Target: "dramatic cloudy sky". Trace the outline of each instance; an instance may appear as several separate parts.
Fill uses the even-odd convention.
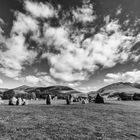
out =
[[[84,91],[94,90],[111,83],[120,81],[127,82],[140,82],[140,46],[140,9],[139,11],[140,0],[48,0],[44,1],[38,0],[0,0],[0,87],[5,87],[12,88],[24,84],[32,86],[68,85]]]

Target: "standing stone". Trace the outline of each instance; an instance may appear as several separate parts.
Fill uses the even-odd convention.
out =
[[[51,104],[51,95],[47,94],[46,99],[46,104],[49,105]]]
[[[95,99],[95,103],[104,103],[104,101],[103,97],[98,94],[100,93],[98,93]]]
[[[67,105],[71,104],[71,95],[69,95],[66,97],[66,101]]]
[[[17,103],[17,98],[16,97],[12,97],[9,101],[9,105],[16,105]]]
[[[17,100],[16,106],[17,105],[22,105],[22,99],[19,97]]]

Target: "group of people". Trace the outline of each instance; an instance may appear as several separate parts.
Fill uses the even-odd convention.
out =
[[[27,105],[27,100],[23,98],[17,97],[19,98],[13,97],[9,100],[9,105]]]

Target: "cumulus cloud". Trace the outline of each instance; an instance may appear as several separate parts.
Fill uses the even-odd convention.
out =
[[[59,79],[66,82],[70,82],[81,81],[85,80],[85,79],[87,75],[84,75],[86,74],[82,72],[76,73],[72,73],[72,71],[66,72],[63,71],[65,70],[60,71],[60,72],[56,70],[54,69],[56,68],[52,68],[51,70],[50,68],[50,73],[54,78]]]
[[[23,68],[23,64],[28,63],[32,63],[35,58],[37,54],[37,52],[30,50],[27,49],[28,45],[26,42],[26,36],[25,36],[28,32],[32,31],[33,34],[37,34],[38,32],[38,26],[36,21],[29,16],[26,16],[26,15],[19,12],[16,12],[15,15],[16,15],[16,19],[13,23],[13,28],[12,26],[10,37],[8,37],[8,38],[1,33],[0,44],[3,44],[1,45],[0,54],[0,64],[3,66],[0,68],[0,72],[4,73],[6,76],[17,79],[21,72]]]
[[[120,5],[117,9],[116,14],[117,16],[121,14],[122,13],[122,9]]]
[[[30,31],[34,32],[34,33],[38,34],[38,24],[37,20],[34,19],[30,16],[23,14],[19,12],[15,12],[16,19],[13,23],[13,26],[11,31],[12,35],[14,33],[22,34],[26,34]]]
[[[131,50],[136,43],[139,42],[139,35],[135,36],[135,37],[131,34],[128,33],[131,31],[124,31],[120,28],[123,27],[120,25],[118,20],[111,20],[111,21],[107,23],[102,27],[98,33],[94,34],[94,36],[87,38],[83,40],[83,38],[79,39],[79,38],[80,37],[75,35],[75,39],[74,41],[69,38],[69,37],[71,33],[69,28],[65,28],[65,26],[63,26],[56,28],[52,27],[48,27],[48,26],[44,28],[44,33],[47,44],[54,47],[54,48],[60,52],[61,53],[55,54],[50,52],[48,53],[43,54],[42,58],[43,58],[47,57],[51,64],[50,73],[54,78],[63,80],[64,81],[68,82],[77,81],[75,80],[80,81],[88,79],[88,76],[100,67],[97,66],[100,65],[104,68],[112,67],[116,65],[118,63],[123,63],[131,59],[133,59],[137,57],[137,55],[133,52]]]
[[[87,93],[91,91],[95,91],[99,88],[96,87],[92,87],[88,86],[86,87],[78,87],[78,91],[79,90],[83,92]]]
[[[93,39],[90,38],[86,40],[85,41],[89,49],[90,48],[92,51],[90,57],[93,62],[92,64],[94,65],[99,64],[103,66],[104,67],[112,67],[118,63],[122,63],[128,60],[128,59],[132,52],[130,51],[131,49],[138,40],[135,40],[135,37],[134,37],[130,35],[125,35],[128,33],[121,30],[121,26],[119,25],[118,21],[111,21],[102,28],[101,28],[100,32],[95,35]]]
[[[63,85],[72,87],[72,88],[76,87],[80,85],[80,82],[71,82],[73,83],[67,82],[63,82],[63,79],[62,81],[58,81],[54,80],[51,76],[47,75],[49,74],[45,72],[38,72],[35,76],[33,75],[28,75],[24,78],[21,79],[23,80],[21,81],[26,82],[33,85],[38,86],[40,85],[45,86],[59,85]]]
[[[8,68],[3,67],[5,68],[0,68],[0,72],[1,72],[8,77],[18,80],[20,72],[21,71],[13,69],[11,68],[12,69]]]
[[[39,78],[35,77],[36,76],[28,75],[30,76],[26,76],[25,80],[30,83],[35,84],[37,84],[39,82]]]
[[[68,83],[67,85],[73,88],[74,87],[76,87],[80,85],[80,82],[71,82],[73,83]]]
[[[33,2],[29,1],[25,1],[25,7],[26,13],[23,14],[23,13],[17,11],[13,14],[15,14],[15,19],[13,22],[13,26],[10,33],[9,37],[8,37],[3,34],[5,32],[1,29],[3,28],[0,28],[0,62],[1,66],[0,71],[1,72],[7,76],[16,79],[22,77],[22,72],[25,67],[25,64],[32,64],[35,60],[38,53],[38,52],[32,49],[28,49],[33,45],[26,41],[28,40],[31,35],[31,38],[39,38],[40,34],[40,30],[39,22],[36,18],[40,17],[41,18],[48,18],[53,16],[56,15],[56,14],[52,6],[48,3],[45,4],[41,3]],[[30,81],[34,77],[27,77],[27,80]],[[4,24],[4,22],[1,18],[0,23],[3,24]],[[38,80],[34,78],[35,82]],[[33,46],[34,49],[37,46]],[[29,33],[30,35],[29,37],[28,35]],[[30,14],[30,15],[28,14],[29,12]]]
[[[94,10],[93,5],[94,4],[90,4],[88,0],[87,2],[83,2],[85,3],[81,6],[83,7],[78,7],[72,11],[74,20],[77,22],[81,22],[85,24],[86,23],[92,22],[93,23],[97,18],[97,17]]]
[[[22,65],[27,61],[29,63],[31,63],[35,57],[36,56],[36,52],[30,51],[27,50],[25,43],[25,39],[23,35],[22,34],[18,35],[13,34],[12,37],[5,40],[6,41],[5,44],[7,48],[7,50],[3,52],[2,50],[0,53],[0,62],[2,66],[2,68],[0,68],[0,71],[4,73],[6,76],[11,77],[13,78],[18,76],[20,73],[23,67]]]
[[[104,79],[104,82],[108,83],[121,82],[130,82],[134,83],[137,82],[135,83],[140,82],[140,70],[138,70],[134,69],[133,71],[129,71],[122,73],[109,73],[106,75],[106,79]]]
[[[46,86],[50,86],[56,84],[56,83],[50,76],[45,73],[41,73],[36,76],[32,75],[30,75],[27,76],[22,80],[29,83],[33,85],[39,85]]]
[[[0,18],[0,24],[4,24],[5,23],[3,19]]]
[[[3,84],[3,80],[1,78],[0,81],[0,85]]]
[[[128,25],[129,21],[125,20],[122,25],[117,18],[111,19],[109,15],[104,18],[104,22],[100,28],[101,29],[96,29],[97,25],[94,25],[94,21],[99,18],[98,17],[95,12],[93,4],[91,4],[89,0],[85,1],[83,0],[83,4],[80,6],[73,7],[68,11],[72,14],[65,14],[63,17],[64,11],[62,13],[58,13],[62,11],[54,8],[51,4],[47,3],[35,2],[26,0],[24,3],[25,13],[15,12],[16,19],[14,20],[12,29],[9,37],[3,36],[3,30],[0,30],[0,42],[5,45],[0,46],[4,49],[0,49],[0,63],[2,67],[0,71],[6,75],[13,78],[18,78],[21,74],[22,70],[25,68],[25,64],[32,64],[38,56],[38,59],[47,59],[46,63],[50,62],[49,63],[49,73],[47,72],[43,75],[40,74],[33,76],[30,75],[26,77],[26,81],[30,82],[41,83],[41,82],[46,84],[50,83],[54,83],[58,80],[68,83],[77,82],[81,81],[86,80],[97,70],[101,67],[104,68],[109,68],[114,66],[119,63],[123,63],[130,60],[137,61],[140,59],[139,54],[133,48],[140,40],[140,35],[134,30],[138,23],[137,21],[133,28],[128,27],[126,31],[123,27]],[[56,27],[51,24],[52,17],[55,17],[59,24]],[[116,11],[117,16],[122,12],[121,8]],[[37,45],[33,46],[36,49],[28,49],[32,47],[31,45],[36,43]],[[82,23],[82,26],[77,26],[79,22]],[[48,20],[39,20],[44,18]],[[37,54],[42,54],[41,57]],[[62,16],[58,17],[62,14]],[[28,36],[30,32],[30,36]],[[30,42],[35,41],[32,43]]]
[[[46,18],[46,19],[57,15],[57,14],[52,5],[48,3],[43,4],[41,1],[40,3],[36,2],[28,1],[26,0],[25,3],[25,9],[29,12],[34,16],[40,18]]]

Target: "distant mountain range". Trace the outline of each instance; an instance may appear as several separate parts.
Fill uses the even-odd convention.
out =
[[[9,89],[5,88],[0,88],[0,92],[3,92]]]
[[[30,94],[35,93],[36,95],[38,94],[42,96],[43,97],[47,96],[45,95],[47,94],[63,96],[71,94],[74,96],[85,96],[89,95],[95,97],[98,92],[101,96],[111,97],[109,98],[115,97],[119,97],[119,95],[123,93],[123,94],[128,95],[140,94],[140,84],[136,83],[122,82],[117,82],[119,83],[114,83],[104,87],[96,91],[92,91],[87,94],[84,93],[67,86],[61,86],[61,85],[45,87],[32,87],[25,85],[20,86],[13,89],[9,89],[15,91],[15,93],[25,94],[23,93]],[[0,89],[0,91],[4,92],[8,92],[8,94],[10,93],[8,89]]]
[[[12,90],[25,90],[31,88],[31,87],[26,85],[22,85],[22,86],[17,87]]]
[[[24,94],[28,95],[27,94],[29,95],[36,94],[37,97],[40,98],[45,98],[46,96],[46,94],[61,96],[63,97],[67,95],[72,94],[74,96],[84,96],[84,97],[88,95],[84,93],[79,91],[67,86],[63,86],[57,85],[57,86],[41,87],[32,87],[24,85],[11,89],[4,91],[4,96],[5,94],[7,99],[7,96],[10,97],[7,95],[12,94],[13,94],[14,91],[15,93],[15,95],[22,94],[22,95]],[[13,95],[9,96],[11,97]]]
[[[124,82],[117,82],[119,83],[114,83],[104,87],[95,92],[90,92],[89,94],[92,96],[96,95],[98,93],[103,96],[112,97],[117,97],[121,94],[124,93],[122,94],[129,95],[134,95],[136,92],[136,94],[140,94],[140,84],[136,83]]]
[[[57,86],[59,85],[55,86],[43,87],[38,87],[32,88],[34,87],[26,88],[25,91],[28,92],[37,92],[38,91],[43,93],[43,94],[47,93],[55,95],[60,95],[61,93],[61,95],[76,94],[83,94],[83,93],[72,88],[67,86]]]

